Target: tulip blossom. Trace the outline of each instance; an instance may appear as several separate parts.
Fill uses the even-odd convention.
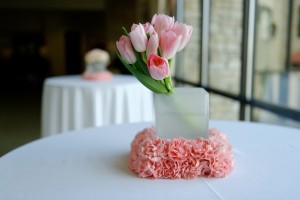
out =
[[[125,67],[146,87],[155,93],[164,94],[172,94],[174,91],[171,76],[171,63],[177,52],[181,50],[185,47],[191,36],[192,31],[192,27],[182,23],[175,22],[175,18],[164,14],[155,14],[152,18],[151,22],[132,24],[130,32],[123,27],[124,34],[116,44],[119,51],[117,55]]]
[[[151,54],[157,54],[157,50],[159,45],[159,39],[157,33],[154,31],[150,36],[147,46],[146,53],[147,57],[148,56]]]
[[[177,51],[179,51],[183,49],[186,45],[190,38],[193,30],[192,26],[187,25],[182,23],[175,22],[174,27],[173,25],[172,31],[174,31],[178,37],[180,34],[182,37],[182,38]]]
[[[174,58],[177,51],[181,41],[182,37],[181,35],[177,36],[176,33],[171,30],[162,30],[160,37],[159,44],[160,42],[160,47],[162,51],[162,56],[168,59]]]
[[[153,34],[151,33],[155,30],[154,29],[153,25],[148,22],[141,25],[143,26],[146,33]],[[137,24],[133,24],[131,28],[131,32],[132,31],[139,25]]]
[[[152,19],[152,20],[151,24],[153,25],[155,30],[158,34],[159,37],[160,35],[162,30],[166,29],[168,30],[173,28],[175,19],[173,18],[175,17],[171,17],[164,14],[158,14],[160,15],[155,14]]]
[[[147,66],[151,77],[156,80],[163,80],[164,78],[169,76],[170,74],[169,68],[169,64],[166,58],[161,57],[155,54],[150,54],[148,57],[147,62]]]
[[[126,36],[122,35],[119,40],[119,41],[116,42],[116,45],[119,52],[123,59],[129,64],[134,64],[137,60],[133,50],[132,45],[129,38]]]
[[[130,39],[134,47],[137,52],[142,52],[146,51],[146,47],[148,40],[146,33],[143,26],[140,24],[133,28],[133,29],[129,34]]]

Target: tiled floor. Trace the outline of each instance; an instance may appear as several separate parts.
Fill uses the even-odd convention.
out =
[[[41,90],[28,91],[24,90],[23,91],[15,92],[10,91],[8,92],[1,92],[0,97],[0,156],[1,156],[14,149],[29,142],[40,138],[40,127],[41,105]]]

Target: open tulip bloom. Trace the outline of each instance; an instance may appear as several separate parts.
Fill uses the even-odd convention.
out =
[[[173,86],[171,80],[171,71],[172,61],[178,51],[182,50],[185,47],[189,40],[193,29],[192,26],[177,22],[175,22],[174,18],[163,14],[155,14],[152,19],[151,23],[148,22],[144,24],[133,24],[129,33],[124,27],[123,29],[124,33],[116,43],[118,51],[117,54],[120,60],[133,75],[146,87],[156,93],[167,94],[173,93]]]

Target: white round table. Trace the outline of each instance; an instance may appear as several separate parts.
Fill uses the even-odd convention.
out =
[[[59,76],[46,79],[43,90],[42,105],[42,136],[48,136],[71,130],[79,130],[86,127],[99,126],[132,122],[154,121],[154,113],[153,96],[152,92],[142,85],[134,76],[128,75],[114,75],[112,80],[102,82],[85,80],[79,75],[71,76]]]
[[[300,198],[300,130],[296,129],[254,123],[236,122],[210,121],[210,126],[222,130],[227,136],[232,145],[235,159],[235,170],[225,178],[198,178],[190,180],[181,179],[175,180],[153,180],[139,178],[128,170],[128,156],[130,149],[130,144],[136,133],[146,127],[150,127],[152,123],[140,123],[116,125],[85,129],[80,131],[67,133],[41,139],[21,147],[7,154],[0,158],[0,199],[11,200],[53,200],[60,199],[69,200],[128,199],[132,200],[175,199],[237,200],[265,200],[270,199],[275,200],[284,199],[295,200]]]

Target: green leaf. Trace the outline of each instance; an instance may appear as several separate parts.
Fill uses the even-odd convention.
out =
[[[125,27],[122,27],[123,31],[123,33],[124,35],[129,37],[128,34],[128,33]]]
[[[125,61],[117,51],[117,54],[119,58],[124,65],[139,81],[146,87],[152,91],[156,93],[158,93],[167,94],[171,92],[165,87],[167,86],[163,85],[160,81],[155,80],[149,76],[139,71]]]
[[[140,70],[142,72],[146,75],[150,76],[150,74],[148,70],[148,68],[146,64],[137,51],[133,48],[134,50],[135,55],[137,59],[138,67]]]
[[[171,93],[173,93],[173,85],[172,84],[171,75],[165,78],[165,82],[166,86],[170,92]]]
[[[168,89],[164,86],[166,85],[162,85],[160,81],[155,80],[149,76],[146,75],[139,72],[140,71],[135,71],[137,72],[133,73],[140,82],[149,89],[153,91],[154,92],[158,93],[167,94],[169,93]]]

